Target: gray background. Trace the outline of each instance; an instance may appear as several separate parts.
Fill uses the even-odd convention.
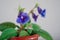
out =
[[[40,7],[44,9],[44,7],[47,11],[46,12],[46,18],[42,18],[41,15],[38,19],[37,24],[38,24],[42,27],[41,28],[49,32],[52,36],[54,40],[60,40],[60,0],[0,0],[0,24],[2,22],[9,21],[13,22],[17,24],[16,21],[16,20],[18,13],[17,9],[20,4],[22,7],[25,7],[27,12],[29,12],[29,10],[31,10],[34,6],[36,2],[38,2],[40,6]],[[40,37],[40,39],[38,40],[44,40],[44,39]],[[33,23],[35,23],[32,18],[31,19]]]

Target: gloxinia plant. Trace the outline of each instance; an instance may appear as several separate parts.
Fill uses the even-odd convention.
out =
[[[31,14],[33,19],[34,19],[34,20],[36,23],[39,16],[40,14],[42,18],[43,17],[44,18],[46,14],[46,9],[43,9],[40,7],[39,6],[37,3],[33,8],[33,9],[30,10],[29,13],[23,11],[26,9],[24,8],[19,7],[18,10],[19,8],[19,13],[16,20],[17,23],[21,25],[17,25],[11,22],[6,22],[0,23],[0,30],[2,33],[0,37],[0,40],[38,40],[39,35],[40,36],[44,38],[46,40],[53,40],[50,34],[46,31],[41,28],[40,27],[38,24],[34,23],[32,23],[29,15]],[[34,11],[36,8],[38,10],[35,10],[39,13],[36,15]],[[16,30],[16,28],[17,28],[17,29]]]

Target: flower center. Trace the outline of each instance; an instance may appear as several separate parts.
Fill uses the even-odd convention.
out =
[[[22,21],[24,18],[22,15],[21,17]]]
[[[25,16],[21,16],[21,21],[24,22],[26,18]]]

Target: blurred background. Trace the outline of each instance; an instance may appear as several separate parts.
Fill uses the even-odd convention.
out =
[[[46,17],[44,18],[43,19],[40,15],[36,23],[37,24],[41,26],[41,28],[49,32],[52,36],[54,40],[60,40],[60,0],[0,0],[0,23],[4,22],[9,21],[13,22],[17,24],[16,21],[16,20],[18,13],[18,8],[19,4],[21,7],[26,8],[25,12],[29,12],[29,10],[31,10],[34,6],[36,3],[37,1],[39,4],[39,5],[42,9],[46,9]],[[44,40],[44,39],[40,37],[39,40]],[[31,17],[32,22],[35,23],[33,19]],[[1,33],[0,32],[0,34],[1,34]]]

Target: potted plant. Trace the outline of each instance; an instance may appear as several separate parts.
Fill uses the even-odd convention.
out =
[[[38,39],[40,36],[47,40],[53,40],[50,34],[46,31],[40,28],[40,26],[36,24],[37,23],[32,23],[30,18],[29,15],[31,14],[33,19],[34,19],[35,22],[36,22],[39,15],[42,15],[40,16],[45,17],[46,9],[44,9],[42,10],[39,6],[37,2],[33,9],[30,10],[29,13],[25,12],[24,11],[25,8],[21,8],[21,7],[18,8],[19,12],[16,22],[20,24],[20,26],[17,25],[11,22],[6,22],[0,23],[0,30],[2,33],[0,37],[0,40],[38,40]],[[38,13],[38,15],[35,14],[34,9],[37,9]],[[17,28],[17,29],[16,30],[16,28]]]

